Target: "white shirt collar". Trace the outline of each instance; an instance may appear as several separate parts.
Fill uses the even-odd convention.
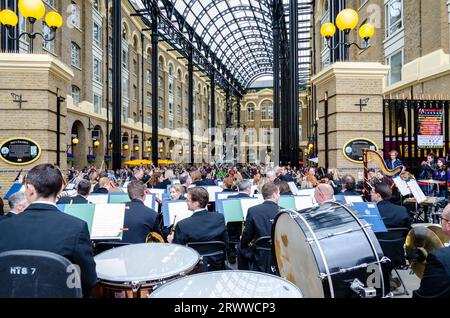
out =
[[[30,203],[33,204],[44,204],[51,205],[55,207],[57,207],[57,205],[55,203],[46,201],[37,201]]]
[[[202,209],[198,209],[193,212],[195,213],[200,212],[206,210],[206,208],[200,208]]]

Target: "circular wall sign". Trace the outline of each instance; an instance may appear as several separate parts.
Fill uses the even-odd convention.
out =
[[[15,137],[7,140],[3,142],[0,146],[0,158],[8,164],[13,165],[19,166],[28,165],[33,163],[39,159],[41,155],[41,147],[34,141],[30,139],[26,138],[19,137]]]
[[[369,139],[363,138],[356,138],[358,139],[353,139],[349,141],[344,145],[343,150],[343,154],[346,159],[352,162],[362,164],[363,162],[363,156],[362,149],[366,148],[371,150],[378,151],[378,147],[375,142]]]

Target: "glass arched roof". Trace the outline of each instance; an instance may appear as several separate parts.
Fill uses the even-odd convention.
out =
[[[247,88],[256,79],[265,75],[272,75],[273,57],[272,14],[272,0],[160,0],[152,2],[158,5],[160,11],[182,32],[188,34],[187,29],[195,31],[195,37],[193,43],[200,40],[240,84],[243,88]],[[305,72],[304,64],[310,65],[310,52],[301,48],[310,47],[310,41],[304,41],[311,37],[310,30],[311,25],[310,20],[311,15],[305,4],[311,5],[311,0],[299,0],[299,57],[300,83],[304,80],[306,73],[309,79],[310,71]],[[288,20],[289,0],[283,0],[284,10],[284,20],[289,33]],[[137,11],[143,9],[145,0],[130,0]],[[309,31],[304,33],[303,29]]]

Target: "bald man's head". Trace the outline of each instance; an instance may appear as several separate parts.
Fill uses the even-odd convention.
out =
[[[450,236],[450,224],[449,219],[450,221],[450,204],[444,208],[444,209],[441,216],[441,222],[442,228],[445,233]]]
[[[319,184],[316,188],[314,194],[314,196],[318,204],[320,205],[326,202],[334,200],[333,199],[334,191],[332,187],[328,184]]]

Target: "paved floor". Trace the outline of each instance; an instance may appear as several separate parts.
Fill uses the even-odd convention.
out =
[[[411,298],[412,296],[412,291],[418,289],[420,284],[420,280],[413,272],[412,274],[410,270],[402,270],[398,271],[400,275],[400,276],[404,283],[409,293],[409,295],[407,295],[403,294],[403,288],[401,287],[395,291],[394,292],[394,298]]]

